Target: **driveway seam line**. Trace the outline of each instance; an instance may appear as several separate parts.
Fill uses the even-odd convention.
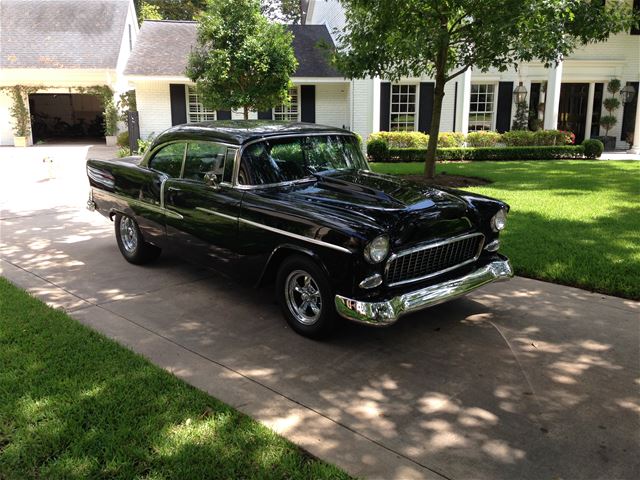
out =
[[[166,336],[100,305],[95,306],[100,308],[161,338],[209,362],[234,373],[247,380],[272,392],[273,393],[294,403],[305,409],[310,411],[341,427],[391,453],[425,469],[441,477],[446,480],[454,480],[454,479],[409,457],[402,453],[392,449],[373,439],[364,434],[357,431],[347,425],[335,420],[324,414],[278,391],[273,388],[258,381],[234,369],[185,346]]]

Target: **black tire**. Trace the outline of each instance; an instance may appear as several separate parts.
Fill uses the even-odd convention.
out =
[[[116,240],[120,251],[124,258],[130,263],[140,265],[151,262],[157,259],[161,253],[161,249],[145,241],[135,220],[131,217],[118,213],[114,219]]]
[[[311,259],[302,255],[292,255],[284,260],[279,268],[276,279],[276,295],[284,316],[288,323],[297,333],[310,338],[325,338],[335,330],[337,323],[337,316],[334,303],[334,293],[328,277],[319,265]],[[303,289],[307,297],[303,298],[301,293],[296,290],[289,290],[292,285],[297,285]],[[309,304],[302,314],[301,308],[308,299]],[[306,274],[310,278],[307,290],[305,286]],[[312,308],[319,308],[319,314]],[[318,294],[311,294],[315,290]]]

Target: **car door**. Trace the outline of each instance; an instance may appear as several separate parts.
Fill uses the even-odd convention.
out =
[[[238,228],[238,219],[243,191],[232,188],[232,176],[237,148],[214,142],[194,141],[188,143],[180,178],[169,178],[164,185],[164,203],[167,214],[166,218],[167,232],[170,242],[178,247],[181,254],[193,260],[220,268],[228,266],[236,255]]]
[[[179,178],[181,172],[187,142],[179,141],[166,143],[156,148],[151,154],[147,166],[149,173],[143,180],[136,180],[135,184],[140,184],[141,188],[135,196],[135,205],[142,205],[141,213],[136,215],[136,219],[145,239],[165,248],[169,247],[166,241],[166,211],[163,204],[163,187],[165,182],[171,178]]]

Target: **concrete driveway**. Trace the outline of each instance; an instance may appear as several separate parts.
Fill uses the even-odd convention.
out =
[[[318,343],[298,336],[285,325],[269,290],[257,291],[165,255],[154,266],[138,267],[125,263],[118,251],[110,222],[84,209],[87,191],[83,165],[87,147],[0,148],[0,246],[2,275],[54,305],[66,309],[74,318],[118,340],[192,384],[260,420],[318,456],[340,466],[355,475],[373,478],[462,478],[584,479],[639,478],[640,303],[522,278],[484,288],[462,299],[407,317],[389,329],[371,329],[348,323],[332,341]],[[110,156],[112,149],[93,149],[93,156]],[[53,171],[42,163],[42,156],[54,157]]]

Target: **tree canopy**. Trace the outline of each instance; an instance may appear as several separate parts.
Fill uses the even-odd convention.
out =
[[[346,12],[346,27],[339,37],[339,45],[334,58],[337,67],[350,78],[379,77],[394,80],[404,77],[427,75],[435,79],[434,104],[425,172],[431,178],[435,170],[435,157],[445,83],[472,67],[483,72],[493,68],[503,71],[520,63],[537,59],[550,67],[579,46],[605,40],[612,34],[630,28],[633,22],[630,6],[621,0],[608,0],[604,6],[602,0],[547,0],[543,1],[523,0],[341,0]]]
[[[298,66],[292,45],[292,36],[283,25],[271,23],[262,15],[259,0],[209,0],[207,8],[198,18],[198,28],[197,45],[189,56],[186,74],[194,82],[204,104],[209,108],[224,109],[243,108],[246,119],[250,110],[264,110],[287,102],[290,79]]]

